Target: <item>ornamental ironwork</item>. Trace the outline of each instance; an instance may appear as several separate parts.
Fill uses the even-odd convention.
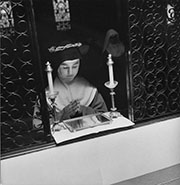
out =
[[[180,6],[178,0],[161,1],[155,0],[141,0],[139,1],[129,0],[129,23],[130,55],[130,69],[131,91],[131,96],[133,119],[136,122],[153,119],[176,114],[180,115],[180,48]]]
[[[1,105],[0,109],[1,113],[1,153],[4,154],[10,153],[14,151],[23,149],[31,147],[41,143],[45,143],[44,138],[44,130],[34,130],[32,126],[32,122],[33,110],[37,94],[37,87],[41,85],[41,80],[43,80],[39,78],[39,70],[38,73],[38,81],[37,78],[37,71],[38,61],[35,55],[35,49],[33,46],[33,39],[32,35],[33,31],[30,16],[27,12],[30,1],[14,1],[4,1],[0,4],[1,6],[1,13],[8,5],[10,13],[10,18],[14,20],[6,26],[7,25],[2,26],[7,30],[2,32],[1,39],[1,44],[0,48],[1,56],[1,88],[0,99]],[[13,27],[14,33],[7,31]],[[9,18],[5,21],[8,22]]]

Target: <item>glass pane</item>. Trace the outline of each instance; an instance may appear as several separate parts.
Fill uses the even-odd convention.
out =
[[[71,28],[70,21],[70,17],[69,4],[68,0],[53,0],[53,4],[54,12],[55,19],[57,30],[67,30]]]
[[[14,31],[13,26],[14,28],[14,20],[12,10],[11,2],[9,1],[4,1],[0,2],[0,29],[1,27],[0,32],[1,35],[5,33],[5,31],[7,35],[7,33],[12,34]]]

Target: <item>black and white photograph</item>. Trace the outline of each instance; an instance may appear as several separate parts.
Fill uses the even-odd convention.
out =
[[[1,0],[0,5],[0,66],[1,75],[0,82],[1,88],[0,92],[1,160],[0,185],[6,185],[156,185],[180,185],[180,179],[180,28],[180,0]]]

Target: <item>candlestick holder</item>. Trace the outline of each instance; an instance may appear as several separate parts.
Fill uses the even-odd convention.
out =
[[[118,82],[116,81],[114,81],[114,84],[110,84],[109,80],[108,82],[105,83],[105,85],[108,89],[109,87],[111,99],[111,104],[112,108],[111,106],[110,111],[111,109],[109,117],[110,116],[112,118],[116,118],[120,116],[121,115],[119,111],[118,113],[116,106],[115,105],[114,95],[115,96],[114,88],[118,85]]]
[[[112,56],[110,53],[108,56],[108,60],[107,64],[109,69],[109,75],[110,81],[106,82],[105,85],[108,89],[109,88],[110,91],[111,101],[112,106],[110,110],[111,110],[110,113],[109,117],[110,116],[112,118],[116,118],[120,116],[121,114],[118,112],[116,107],[115,106],[115,102],[114,98],[115,94],[114,90],[115,88],[118,84],[118,82],[114,80],[113,71],[113,64],[114,62],[112,60]]]
[[[52,124],[52,130],[53,132],[53,128],[60,122],[58,118],[57,117],[56,107],[55,104],[56,106],[55,101],[57,96],[59,92],[57,91],[56,91],[52,93],[48,92],[47,95],[47,96],[50,101],[50,105],[51,103],[53,117]]]

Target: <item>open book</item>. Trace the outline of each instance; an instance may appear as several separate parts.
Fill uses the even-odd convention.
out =
[[[131,126],[136,125],[133,122],[123,116],[120,116],[116,118],[112,118],[112,119],[108,116],[109,114],[109,112],[106,113],[89,115],[72,119],[59,123],[55,126],[56,128],[50,130],[54,139],[57,144],[70,140],[81,137],[83,136],[101,132],[115,129],[133,127]]]
[[[106,124],[109,124],[112,120],[108,117],[100,113],[96,113],[98,114],[93,114],[79,117],[67,120],[64,120],[63,122],[65,126],[69,129],[69,131],[73,132],[85,129],[94,127]]]

